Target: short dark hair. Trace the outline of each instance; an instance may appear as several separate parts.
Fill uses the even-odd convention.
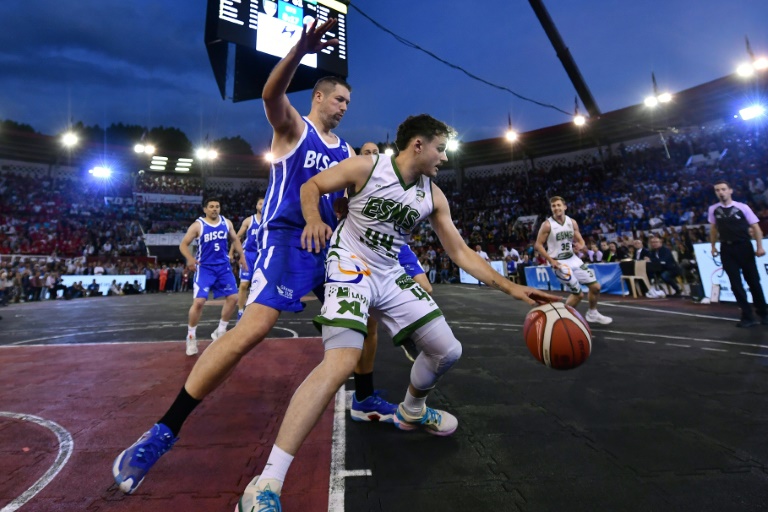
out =
[[[456,133],[451,127],[427,114],[419,114],[421,115],[410,116],[398,126],[395,144],[398,150],[401,151],[405,149],[413,138],[420,136],[426,137],[430,141],[439,136],[450,137]]]
[[[204,208],[207,207],[210,202],[219,202],[220,205],[222,203],[218,197],[208,197],[203,199],[202,205]]]
[[[334,76],[327,76],[319,79],[316,83],[313,89],[312,94],[313,98],[318,91],[326,94],[332,91],[338,85],[345,87],[349,92],[353,91],[351,85],[342,78]]]
[[[561,201],[564,205],[566,205],[566,201],[560,196],[552,196],[549,200],[550,204],[551,204],[557,201]]]
[[[720,184],[724,184],[730,189],[732,189],[732,187],[728,181],[720,179],[722,180],[716,180],[713,186],[713,187],[718,185]]]

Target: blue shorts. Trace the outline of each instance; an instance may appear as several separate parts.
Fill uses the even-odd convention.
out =
[[[245,280],[250,281],[252,277],[252,273],[255,265],[255,262],[258,256],[258,251],[245,251],[245,257],[247,265],[247,270],[240,269],[239,274],[240,281]]]
[[[208,299],[209,292],[213,292],[214,298],[233,295],[237,293],[237,284],[231,267],[228,265],[200,266],[195,274],[193,286],[194,298],[199,298]]]
[[[404,269],[407,275],[412,278],[420,274],[424,274],[425,273],[419,262],[417,257],[413,252],[408,245],[403,245],[399,254],[399,263]]]
[[[255,265],[247,304],[254,302],[273,308],[279,311],[300,312],[305,308],[300,299],[305,295],[313,291],[322,301],[325,276],[325,250],[318,254],[312,253],[298,247],[286,246],[272,246],[259,251]]]

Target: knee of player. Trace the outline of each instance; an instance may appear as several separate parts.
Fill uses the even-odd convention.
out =
[[[450,368],[459,360],[463,352],[463,348],[461,342],[454,337],[447,347],[445,352],[439,357],[438,365],[443,368]]]
[[[601,286],[599,282],[594,282],[589,286],[590,290],[596,293],[599,293],[601,290]]]

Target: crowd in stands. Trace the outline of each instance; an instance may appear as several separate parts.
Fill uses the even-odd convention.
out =
[[[532,246],[540,223],[550,214],[548,197],[555,195],[564,196],[568,206],[567,214],[575,217],[588,244],[581,257],[588,262],[632,258],[636,243],[648,248],[650,231],[659,232],[662,244],[672,250],[688,277],[692,279],[693,244],[707,241],[706,207],[716,201],[711,185],[718,179],[727,179],[734,188],[734,199],[748,203],[763,222],[768,218],[768,184],[763,177],[768,169],[768,143],[759,133],[735,126],[714,130],[704,130],[669,138],[666,148],[656,147],[631,152],[622,146],[585,165],[570,164],[527,173],[464,177],[461,189],[453,179],[437,178],[449,201],[455,225],[470,247],[478,245],[494,259],[505,259],[516,273],[524,266],[542,263]],[[154,203],[132,198],[132,192],[219,197],[223,214],[238,228],[243,219],[254,211],[257,198],[265,193],[257,187],[205,188],[202,178],[144,173],[137,175],[135,181],[101,182],[71,178],[50,178],[7,172],[0,174],[0,254],[52,255],[53,261],[38,269],[17,260],[13,268],[2,267],[6,282],[15,283],[13,296],[22,300],[35,300],[37,284],[56,274],[88,274],[93,270],[85,258],[99,258],[105,263],[104,274],[146,274],[148,291],[159,291],[159,265],[130,264],[131,257],[147,256],[143,238],[148,233],[183,232],[202,211],[197,203]],[[413,233],[412,245],[432,282],[457,282],[458,270],[443,251],[428,222],[421,223]],[[172,290],[180,291],[185,272],[176,265],[170,267]],[[721,157],[688,161],[695,153]],[[536,218],[536,222],[520,222],[521,217]],[[126,200],[106,200],[119,196]]]

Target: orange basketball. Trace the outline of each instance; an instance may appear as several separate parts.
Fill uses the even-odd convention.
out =
[[[575,309],[561,302],[555,302],[536,307],[526,315],[523,332],[524,338],[529,349],[533,356],[548,367],[560,370],[566,370],[576,368],[585,362],[591,353],[591,332],[585,320]]]

